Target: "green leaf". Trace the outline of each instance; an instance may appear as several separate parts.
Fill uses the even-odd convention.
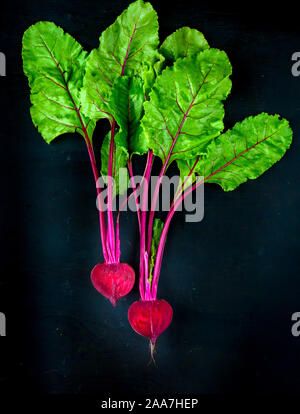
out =
[[[165,57],[167,63],[171,63],[175,62],[179,58],[181,58],[194,55],[209,48],[208,44],[202,33],[195,29],[192,29],[188,27],[182,27],[173,33],[165,39],[161,46],[159,50],[161,54]]]
[[[169,157],[169,164],[176,159],[188,159],[204,152],[211,140],[219,135],[223,128],[224,109],[222,102],[230,92],[231,84],[229,77],[231,73],[231,65],[225,52],[214,49],[210,49],[196,55],[177,60],[173,66],[165,69],[157,79],[150,95],[150,101],[144,104],[145,114],[142,120],[142,125],[149,142],[149,147],[164,161]]]
[[[164,222],[160,219],[155,217],[153,225],[153,232],[151,246],[151,254],[149,266],[149,278],[150,284],[151,284],[153,276],[153,270],[155,263],[156,256],[157,250],[159,244],[162,231],[164,226]]]
[[[145,3],[139,0],[130,5],[116,20],[113,24],[106,29],[101,35],[99,48],[92,51],[87,60],[86,71],[84,79],[84,86],[82,90],[82,103],[85,113],[93,119],[110,118],[110,109],[108,103],[111,93],[111,89],[115,82],[119,77],[124,75],[133,76],[137,74],[143,77],[143,71],[147,72],[147,78],[149,83],[150,69],[159,58],[157,49],[159,40],[158,37],[158,23],[157,16],[150,3]]]
[[[114,180],[113,195],[122,194],[128,187],[128,182],[129,180],[127,168],[127,163],[129,155],[125,147],[119,143],[123,140],[122,133],[119,132],[115,135],[114,140],[114,147],[113,166],[112,170],[113,172],[112,176]],[[108,168],[110,147],[111,137],[111,131],[105,135],[101,149],[101,174],[104,181],[107,185]]]
[[[127,76],[123,76],[118,79],[113,86],[109,103],[111,110],[111,112],[119,126],[123,139],[117,144],[125,146],[126,150],[129,150],[130,154],[136,153],[141,155],[147,152],[148,148],[147,141],[143,134],[143,131],[140,122],[144,112],[143,105],[145,100],[142,80],[138,77],[131,78]]]
[[[186,27],[182,27],[167,37],[161,46],[159,52],[165,57],[167,64],[174,63],[179,58],[183,58],[188,56],[192,56],[210,48],[203,34],[197,30]],[[195,173],[191,174],[188,180],[187,178],[191,169],[187,161],[183,160],[177,160],[178,167],[180,171],[181,182],[179,184],[178,191],[180,191],[183,184],[185,189],[195,181]]]
[[[251,116],[240,122],[239,122],[230,130],[223,134],[210,144],[208,148],[207,154],[199,163],[196,168],[197,173],[205,178],[205,182],[217,183],[226,191],[231,191],[249,179],[255,179],[261,175],[275,163],[280,160],[290,146],[292,141],[292,131],[287,120],[280,119],[279,115],[270,115],[263,113],[253,117]]]
[[[38,22],[27,30],[24,34],[22,51],[24,72],[28,78],[31,91],[31,114],[33,122],[47,143],[50,143],[53,139],[62,134],[77,131],[84,136],[83,129],[87,127],[90,139],[95,125],[80,112],[80,91],[85,68],[87,54],[75,39],[51,22]]]

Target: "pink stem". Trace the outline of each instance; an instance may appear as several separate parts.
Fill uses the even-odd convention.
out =
[[[151,208],[149,214],[148,230],[147,247],[148,256],[150,256],[151,252],[151,247],[153,228],[155,212],[156,206],[158,199],[160,187],[161,182],[171,155],[175,143],[174,140],[168,155],[163,165],[157,182],[155,188],[151,205]]]
[[[119,228],[119,223],[117,220],[116,229],[116,262],[119,263],[120,261],[121,250],[120,249],[120,245]]]
[[[128,161],[128,166],[129,172],[131,177],[130,180],[132,184],[133,191],[123,202],[120,207],[118,211],[117,218],[117,222],[116,224],[118,233],[119,231],[119,226],[120,214],[130,198],[134,195],[136,204],[138,219],[139,229],[139,233],[141,233],[140,209],[138,198],[136,194],[137,190],[142,186],[145,178],[145,173],[147,168],[147,164],[140,184],[136,187],[134,179],[131,161]],[[148,164],[148,159],[147,162]]]
[[[130,178],[131,183],[133,190],[133,192],[135,199],[137,210],[138,221],[139,227],[139,231],[141,231],[141,225],[140,210],[138,198],[136,192],[137,190],[134,179],[132,165],[131,160],[129,160],[128,163],[128,167]],[[132,194],[127,198],[126,202],[127,202],[129,198]],[[143,181],[144,177],[144,175],[142,179]],[[141,186],[141,182],[140,184],[139,188]],[[121,207],[120,211],[122,209],[122,205]],[[144,174],[145,176],[145,173]]]
[[[109,156],[108,171],[108,180],[107,184],[108,198],[107,219],[108,223],[107,228],[107,245],[109,246],[110,258],[111,262],[114,263],[116,262],[115,241],[115,237],[114,224],[112,208],[113,188],[112,181],[113,169],[114,149],[114,145],[115,125],[116,123],[114,118],[113,121],[111,131],[111,136]]]
[[[104,213],[103,208],[102,210],[101,190],[98,186],[99,175],[98,172],[97,168],[94,154],[86,128],[84,128],[83,131],[85,136],[85,140],[91,164],[96,185],[97,197],[99,205],[98,207],[99,209],[99,213],[100,233],[101,237],[102,249],[105,261],[107,263],[109,259],[105,243],[106,237],[106,229]]]
[[[204,83],[207,75],[206,75],[203,80],[200,86],[198,91],[193,98],[187,110],[184,114],[175,136],[175,137],[171,134],[167,126],[167,130],[172,139],[172,144],[169,151],[160,173],[158,181],[154,192],[153,201],[151,206],[151,210],[149,215],[148,232],[148,240],[147,247],[148,255],[150,255],[151,248],[151,244],[153,229],[155,210],[159,193],[161,181],[167,167],[170,159],[173,152],[174,147],[181,132],[183,126],[193,105],[197,95]]]
[[[144,299],[147,300],[152,300],[151,293],[151,288],[149,280],[149,258],[147,253],[145,250],[144,255],[144,281],[145,285],[144,292],[145,290]]]
[[[151,171],[153,156],[152,150],[149,150],[148,153],[147,161],[144,173],[141,182],[138,187],[136,187],[133,173],[132,164],[130,160],[128,162],[128,167],[133,190],[133,191],[122,204],[119,209],[117,217],[116,226],[117,254],[117,258],[120,257],[120,252],[119,248],[120,244],[119,237],[119,222],[120,214],[124,206],[128,201],[131,196],[134,195],[136,204],[138,218],[140,238],[143,238],[142,234],[141,211],[139,202],[138,197],[136,193],[139,188],[144,184],[145,180],[149,181]],[[142,275],[140,278],[139,285],[142,298],[144,298],[143,277],[143,265],[140,269],[140,275]],[[146,183],[146,192],[148,187],[148,183]],[[140,255],[140,264],[141,262],[141,253]],[[147,198],[144,202],[145,203],[147,202]],[[144,215],[146,218],[146,211]],[[145,228],[145,226],[145,221],[143,224]],[[142,208],[145,210],[145,207]],[[145,229],[144,230],[145,235]]]
[[[145,295],[145,289],[144,280],[147,281],[149,276],[148,271],[148,266],[145,266],[145,257],[148,264],[148,260],[149,255],[146,255],[146,217],[147,213],[148,193],[149,183],[151,172],[153,157],[153,151],[149,150],[148,154],[147,165],[146,165],[143,193],[142,199],[141,214],[141,219],[140,242],[140,261],[139,272],[140,276],[139,283],[141,298],[144,299]]]
[[[151,293],[153,298],[156,299],[158,282],[161,268],[162,261],[166,240],[167,235],[172,217],[180,204],[184,199],[190,193],[201,184],[201,182],[197,184],[191,185],[183,194],[182,191],[188,179],[192,174],[199,160],[199,155],[197,159],[189,173],[181,187],[180,192],[172,204],[164,225],[157,251],[156,256],[155,264],[153,274],[153,278],[151,288]]]

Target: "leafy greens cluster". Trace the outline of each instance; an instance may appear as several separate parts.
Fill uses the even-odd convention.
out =
[[[47,143],[62,134],[77,131],[85,138],[96,180],[99,176],[93,152],[93,132],[98,119],[108,119],[112,130],[104,137],[101,153],[101,174],[108,176],[108,208],[107,227],[100,211],[100,223],[103,253],[106,261],[111,262],[120,260],[118,222],[115,236],[113,215],[110,208],[113,196],[129,185],[127,179],[120,188],[112,188],[109,177],[113,177],[118,183],[118,173],[120,168],[128,167],[129,175],[133,178],[131,161],[133,154],[148,154],[144,179],[150,178],[153,156],[160,157],[162,164],[160,179],[171,163],[176,162],[183,180],[188,176],[190,191],[205,182],[219,184],[225,191],[232,190],[248,179],[257,178],[281,158],[291,144],[292,132],[287,121],[276,115],[262,114],[250,117],[238,123],[230,130],[223,132],[224,102],[231,90],[231,64],[225,52],[210,47],[203,35],[197,30],[184,27],[171,34],[159,47],[158,24],[157,15],[150,3],[139,0],[130,5],[100,36],[98,48],[87,54],[75,39],[51,22],[38,22],[25,32],[23,40],[23,52],[24,72],[28,77],[31,90],[31,114],[33,122]],[[170,222],[178,203],[184,198],[183,187],[178,191],[165,223],[155,218],[155,207],[160,189],[158,180],[147,223],[146,214],[141,208],[146,196],[136,200],[141,238],[140,259],[140,289],[142,298],[156,297],[156,293],[163,251]]]

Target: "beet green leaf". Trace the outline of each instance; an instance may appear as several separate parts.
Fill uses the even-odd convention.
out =
[[[168,67],[157,78],[150,96],[150,101],[144,104],[145,114],[142,120],[142,124],[151,150],[165,162],[169,163],[176,159],[188,159],[204,152],[212,139],[218,136],[223,129],[224,110],[222,100],[226,99],[231,89],[231,81],[229,77],[231,73],[231,65],[225,52],[214,49],[208,49],[196,55],[177,60],[172,67]]]
[[[209,46],[203,34],[196,29],[192,29],[188,27],[182,27],[173,33],[165,39],[161,46],[159,50],[161,54],[165,57],[167,63],[173,63],[179,58],[181,58],[194,55],[209,48]]]
[[[39,22],[27,29],[24,34],[22,51],[24,71],[28,78],[31,91],[31,115],[33,122],[47,143],[49,143],[58,136],[65,133],[78,131],[81,135],[85,136],[83,129],[87,129],[90,140],[95,124],[80,112],[80,90],[84,73],[87,54],[75,39],[51,22]]]
[[[281,118],[277,115],[270,115],[263,113],[256,116],[251,116],[240,122],[236,123],[234,127],[223,134],[216,139],[209,145],[206,156],[201,159],[197,165],[195,170],[197,174],[204,177],[205,182],[219,184],[223,190],[228,191],[233,190],[249,179],[256,179],[278,161],[280,160],[290,146],[292,139],[292,131],[287,120]],[[187,172],[188,168],[186,163],[180,161],[182,174]],[[189,160],[188,164],[192,165],[192,160]]]
[[[136,153],[139,154],[143,154],[147,152],[148,148],[146,137],[143,136],[143,131],[140,122],[144,112],[143,105],[145,101],[142,78],[136,77],[131,78],[127,76],[119,78],[112,89],[112,91],[109,103],[111,110],[111,112],[119,126],[119,130],[121,134],[122,139],[119,145],[123,145],[127,150],[127,145],[130,154]]]
[[[116,20],[115,22],[104,31],[100,37],[100,43],[99,48],[92,51],[87,59],[86,72],[84,79],[84,85],[82,91],[82,103],[85,113],[93,119],[110,118],[111,114],[109,103],[110,96],[112,88],[116,80],[121,76],[126,75],[130,76],[139,75],[147,80],[148,89],[151,84],[151,80],[155,75],[154,65],[161,60],[157,49],[159,41],[158,36],[158,25],[157,16],[151,4],[138,0],[130,5]]]

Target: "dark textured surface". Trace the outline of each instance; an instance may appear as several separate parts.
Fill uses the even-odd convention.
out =
[[[258,180],[244,184],[232,193],[225,193],[215,185],[205,188],[205,218],[201,223],[187,224],[182,214],[177,214],[170,230],[159,287],[159,296],[169,301],[174,309],[174,322],[158,342],[157,367],[148,365],[149,357],[147,341],[133,332],[127,321],[127,308],[138,296],[137,288],[114,309],[94,289],[89,278],[90,270],[99,260],[99,237],[94,185],[87,154],[81,138],[76,135],[65,136],[49,146],[42,139],[30,120],[28,83],[22,73],[21,40],[24,29],[38,20],[54,20],[89,50],[97,46],[100,32],[113,22],[129,2],[106,0],[45,0],[41,1],[8,2],[2,7],[0,48],[7,56],[7,77],[0,78],[1,140],[1,190],[0,194],[1,250],[0,310],[7,315],[7,338],[0,338],[0,386],[8,377],[16,390],[36,394],[78,393],[103,395],[107,392],[144,393],[154,395],[159,393],[260,392],[299,392],[300,370],[300,339],[291,335],[291,314],[300,310],[299,233],[300,79],[291,75],[291,54],[300,50],[299,27],[294,10],[263,11],[243,5],[237,10],[225,3],[219,8],[188,0],[173,2],[169,8],[166,2],[153,2],[159,14],[161,39],[184,24],[204,31],[210,45],[226,50],[233,65],[233,90],[225,106],[227,128],[248,115],[261,112],[278,113],[290,120],[294,133],[294,143],[284,159]],[[121,223],[122,258],[136,268],[138,261],[136,216],[132,213],[123,215]],[[96,131],[99,141],[104,132],[100,124]]]

